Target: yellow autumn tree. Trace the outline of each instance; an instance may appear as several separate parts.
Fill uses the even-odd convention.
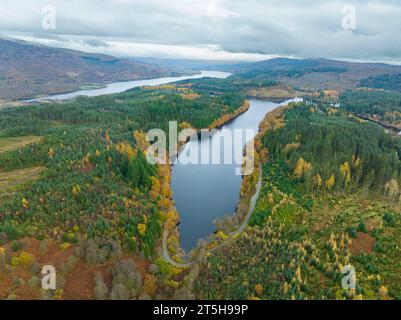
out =
[[[55,154],[55,152],[53,148],[50,148],[48,151],[48,155],[50,158],[54,158]]]
[[[141,224],[143,223],[139,224],[138,223],[137,228],[138,232],[141,237],[142,237],[146,234],[146,230],[147,230],[146,224]]]
[[[163,197],[167,198],[171,198],[172,194],[170,184],[166,181],[164,182],[163,183],[161,187],[161,194],[162,192]]]
[[[145,155],[146,153],[147,148],[148,150],[149,144],[145,134],[141,131],[134,131],[133,134],[133,136],[136,142],[136,144],[139,150],[141,150]]]
[[[312,164],[308,162],[305,161],[304,169],[304,173],[308,172],[309,171],[312,169]]]
[[[245,112],[249,109],[250,105],[250,102],[246,100],[242,106],[234,111],[233,113],[227,113],[218,119],[214,121],[210,126],[209,124],[209,129],[212,129],[217,128],[223,125],[232,119]]]
[[[264,291],[264,289],[262,285],[258,284],[256,285],[255,286],[255,290],[258,296],[262,296]]]
[[[188,122],[185,121],[180,123],[180,128],[183,129],[188,129],[192,128],[192,125]]]
[[[347,161],[340,165],[340,171],[344,179],[344,184],[345,188],[347,186],[351,183],[351,172],[350,167],[348,162]]]
[[[77,186],[73,186],[72,191],[73,196],[74,196],[78,195],[81,191],[81,189],[79,185],[75,185]]]
[[[150,177],[152,185],[150,193],[151,198],[155,198],[160,195],[161,189],[161,185],[160,180],[156,177],[152,176],[151,179]]]
[[[157,283],[155,275],[147,274],[144,279],[143,290],[145,293],[151,296],[153,296],[155,293],[157,289]]]
[[[111,143],[111,140],[109,135],[109,131],[107,130],[105,134],[105,139],[107,143]]]
[[[317,188],[318,189],[320,189],[322,187],[323,181],[319,173],[317,173],[312,179],[313,186]]]
[[[165,209],[169,209],[171,207],[172,203],[171,199],[167,198],[164,198],[163,196],[163,198],[159,200],[158,205],[160,208]]]
[[[306,161],[301,157],[297,162],[294,170],[294,174],[300,179],[304,176],[305,173],[312,169],[312,164]]]
[[[297,162],[294,170],[294,174],[299,178],[301,178],[302,177],[304,168],[305,160],[301,157]]]
[[[166,217],[166,226],[168,230],[172,230],[177,224],[179,220],[179,218],[177,212],[174,210],[169,210]]]
[[[326,180],[325,185],[325,186],[327,190],[331,190],[334,187],[335,183],[335,177],[333,173],[330,178]]]
[[[293,142],[295,143],[290,143],[285,146],[283,150],[284,155],[286,155],[286,156],[291,152],[300,148],[301,144],[298,142]]]
[[[221,240],[225,240],[229,237],[222,231],[218,231],[216,235],[217,239]]]
[[[28,209],[29,207],[29,203],[27,199],[23,198],[22,200],[22,204],[23,208]]]
[[[84,164],[87,165],[91,164],[91,160],[90,159],[91,155],[92,154],[88,153],[87,154],[83,159]]]
[[[379,289],[379,294],[382,300],[383,298],[383,300],[387,299],[388,294],[388,290],[387,287],[383,286],[382,285]]]
[[[127,142],[121,142],[117,144],[116,149],[119,153],[127,156],[128,160],[132,160],[133,159],[137,156],[137,152],[134,147],[133,147]]]
[[[354,155],[353,154],[352,163],[352,164],[354,168],[358,168],[362,163],[362,160],[358,157]]]

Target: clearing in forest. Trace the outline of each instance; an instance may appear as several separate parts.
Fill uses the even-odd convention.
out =
[[[0,195],[4,193],[13,191],[19,186],[24,184],[29,181],[36,180],[43,171],[44,167],[33,167],[29,168],[25,168],[11,171],[7,172],[0,172]]]
[[[26,146],[27,145],[34,143],[39,143],[42,139],[42,137],[38,136],[26,136],[24,137],[0,138],[0,153],[2,153],[18,149]]]

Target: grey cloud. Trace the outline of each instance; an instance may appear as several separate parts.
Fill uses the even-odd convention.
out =
[[[401,29],[401,2],[396,0],[336,0],[332,1],[310,0],[202,0],[172,0],[168,1],[152,0],[105,0],[98,2],[87,0],[38,0],[34,2],[27,0],[2,0],[0,4],[0,33],[26,33],[35,34],[39,37],[59,39],[59,46],[68,39],[73,39],[73,45],[102,50],[112,49],[111,41],[192,47],[213,46],[227,52],[275,55],[286,55],[302,57],[351,58],[356,59],[401,59],[401,43],[399,36]],[[41,7],[48,4],[54,5],[57,11],[57,29],[47,34],[41,27]],[[342,9],[344,5],[354,5],[356,9],[357,29],[353,31],[344,31],[340,25],[343,18]],[[122,54],[129,55],[132,53],[128,50]]]
[[[102,41],[95,39],[90,39],[88,40],[84,40],[84,42],[85,44],[93,47],[106,48],[110,47],[110,45],[103,41]]]

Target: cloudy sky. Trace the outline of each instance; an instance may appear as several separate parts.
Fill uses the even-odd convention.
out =
[[[401,0],[336,0],[330,1],[316,0],[137,0],[0,0],[0,37],[13,37],[55,46],[65,47],[93,52],[102,52],[124,57],[152,56],[157,57],[210,59],[255,60],[277,56],[302,57],[322,57],[329,58],[396,62],[401,63]],[[43,21],[49,22],[46,9],[48,5],[54,6],[56,14],[56,28],[48,30],[43,28]],[[353,13],[349,6],[355,9],[355,21],[353,21]]]

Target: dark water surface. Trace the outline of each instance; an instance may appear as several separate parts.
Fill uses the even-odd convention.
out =
[[[177,164],[172,167],[172,184],[173,198],[181,218],[180,228],[181,246],[184,250],[188,251],[195,247],[198,239],[206,237],[215,231],[213,220],[224,215],[232,215],[239,200],[239,194],[242,180],[241,176],[236,175],[237,164],[206,164],[180,164],[181,158],[188,155],[190,149],[198,147],[199,154],[206,152],[218,152],[223,150],[213,150],[213,140],[219,139],[227,133],[227,129],[231,132],[236,129],[253,129],[256,136],[259,125],[267,113],[288,102],[280,103],[282,104],[259,100],[250,100],[250,107],[248,111],[221,128],[218,133],[206,140],[195,142],[190,140],[181,152]],[[244,146],[248,141],[244,139],[234,140],[234,153],[241,158]],[[225,146],[221,142],[221,149]]]

